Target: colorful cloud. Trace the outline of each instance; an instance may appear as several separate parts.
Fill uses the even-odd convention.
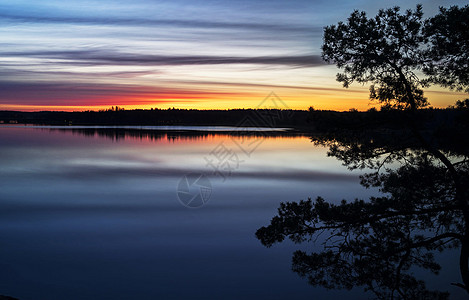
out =
[[[345,90],[335,80],[336,67],[324,64],[320,56],[323,27],[345,19],[353,9],[362,9],[373,13],[384,4],[371,1],[342,1],[331,3],[327,1],[244,1],[191,1],[187,0],[165,1],[113,1],[109,0],[67,1],[50,0],[38,1],[19,0],[0,4],[0,109],[42,110],[47,109],[73,110],[117,105],[128,108],[171,107],[196,108],[252,108],[273,90],[292,108],[306,109],[310,106],[325,109],[369,108],[367,87],[357,86]],[[431,89],[427,95],[435,106],[445,106],[464,96],[439,89]],[[440,5],[463,4],[463,0],[450,3],[430,1],[394,1],[393,5],[411,8],[422,2],[426,13],[434,14]]]

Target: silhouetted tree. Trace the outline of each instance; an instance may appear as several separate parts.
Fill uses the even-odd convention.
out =
[[[455,104],[454,108],[459,109],[469,109],[469,97],[468,99],[462,100],[457,100]]]
[[[422,88],[434,83],[454,89],[469,92],[469,5],[462,8],[455,6],[448,9],[440,8],[440,13],[434,17],[424,21],[422,8],[419,4],[414,11],[408,10],[401,15],[399,7],[379,11],[376,17],[368,18],[365,12],[354,11],[348,19],[346,23],[342,22],[326,27],[324,32],[323,57],[327,62],[334,63],[344,72],[337,74],[337,80],[343,83],[344,87],[348,87],[352,82],[365,83],[372,83],[370,90],[370,98],[388,106],[403,109],[415,109],[428,105],[427,99],[423,95]],[[416,71],[423,70],[430,77],[421,79],[416,75]]]
[[[469,92],[469,4],[461,8],[454,6],[447,8],[440,7],[440,13],[426,21],[424,33],[430,40],[430,48],[426,55],[429,59],[423,71],[431,77],[426,81],[434,83],[460,91]]]
[[[339,68],[343,69],[343,73],[337,74],[337,80],[347,87],[353,82],[364,83],[371,82],[370,93],[370,98],[397,108],[416,108],[426,106],[428,101],[423,97],[422,84],[416,75],[415,70],[421,67],[426,59],[422,55],[421,47],[425,40],[423,32],[422,8],[419,4],[415,11],[408,10],[401,15],[399,7],[385,10],[380,10],[375,18],[368,18],[365,12],[354,11],[348,19],[346,23],[340,22],[336,25],[326,27],[324,33],[324,43],[322,47],[322,56],[325,61],[336,64]]]
[[[447,70],[456,69],[455,61],[464,63],[457,71],[463,72],[467,51],[463,53],[444,43],[451,43],[451,38],[437,32],[433,35],[429,33],[431,26],[444,26],[446,21],[449,29],[457,25],[447,19],[453,14],[467,21],[468,15],[463,16],[458,8],[442,9],[435,18],[425,21],[420,4],[414,9],[401,14],[398,7],[379,11],[376,17],[368,18],[364,12],[354,11],[346,22],[326,27],[324,32],[323,59],[336,65],[344,71],[336,77],[347,88],[352,82],[371,83],[370,98],[379,101],[386,108],[408,110],[412,113],[400,125],[401,129],[382,132],[351,131],[329,137],[313,138],[313,142],[330,147],[328,155],[338,157],[349,169],[371,167],[374,171],[361,177],[361,184],[367,187],[378,187],[383,195],[367,200],[343,201],[339,204],[330,204],[320,197],[315,200],[282,203],[271,224],[256,231],[257,238],[268,247],[289,238],[296,243],[317,241],[324,232],[323,251],[317,253],[295,252],[293,258],[293,270],[308,279],[311,284],[331,288],[348,288],[363,286],[381,299],[447,299],[448,293],[427,290],[424,283],[413,275],[411,268],[417,266],[437,274],[440,267],[434,259],[434,252],[459,246],[461,283],[453,283],[469,292],[469,155],[463,141],[442,138],[417,123],[417,109],[429,105],[421,89],[432,82],[456,89],[467,84],[465,77],[454,71],[455,77],[442,80]],[[441,44],[449,49],[447,53],[455,56],[454,60],[444,57],[444,52],[434,50]],[[421,80],[417,77],[416,71],[424,69],[431,76]],[[465,127],[453,124],[444,128],[455,132]],[[455,36],[456,41],[466,42]]]

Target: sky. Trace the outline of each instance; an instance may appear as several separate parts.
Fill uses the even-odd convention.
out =
[[[468,1],[421,1],[407,0],[392,1],[358,0],[339,1],[329,0],[207,0],[203,1],[175,0],[168,1],[146,0],[47,0],[35,1],[15,0],[10,1],[0,0],[0,110],[21,110],[26,111],[59,110],[74,111],[104,109],[115,105],[128,109],[171,108],[221,109],[240,108],[256,108],[271,91],[283,100],[281,108],[306,109],[311,106],[318,109],[347,110],[351,108],[365,110],[373,106],[368,99],[368,86],[356,84],[345,90],[334,78],[338,70],[334,65],[326,65],[321,58],[323,27],[345,20],[354,9],[363,10],[373,17],[380,8],[399,6],[403,9],[415,8],[417,3],[421,3],[426,17],[436,14],[439,6],[465,5]],[[468,98],[466,94],[453,92],[437,87],[432,87],[424,91],[433,107],[445,107],[460,99]]]

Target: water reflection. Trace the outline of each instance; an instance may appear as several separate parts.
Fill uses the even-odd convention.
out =
[[[469,159],[468,147],[464,147],[465,141],[455,133],[459,128],[453,128],[450,134],[439,136],[402,130],[397,131],[349,132],[311,139],[317,144],[329,146],[329,155],[338,158],[350,169],[368,168],[374,171],[361,176],[361,186],[379,188],[383,194],[364,200],[344,201],[340,204],[328,202],[320,197],[314,200],[282,203],[270,225],[257,229],[256,236],[265,246],[269,247],[288,238],[298,244],[315,242],[323,247],[318,251],[308,251],[298,250],[294,252],[292,266],[294,272],[307,279],[311,285],[324,287],[328,289],[349,289],[362,286],[380,299],[445,299],[449,297],[448,290],[460,295],[469,291]],[[453,262],[459,275],[440,290],[435,290],[434,284],[427,288],[425,271],[438,275],[441,269],[440,261],[435,257],[444,258],[439,252],[444,251],[457,255],[459,261]]]
[[[204,140],[211,139],[215,137],[222,139],[243,138],[274,138],[281,139],[291,137],[295,137],[308,136],[302,132],[287,131],[280,129],[276,130],[273,128],[267,131],[262,131],[258,128],[254,131],[241,128],[238,129],[226,127],[224,131],[213,131],[203,130],[192,127],[197,129],[188,130],[187,126],[179,130],[169,130],[171,131],[140,128],[111,128],[75,127],[68,127],[64,126],[59,128],[44,128],[44,130],[51,131],[68,132],[89,137],[102,137],[117,141],[124,139],[136,139],[154,141],[166,140],[171,142],[191,140]]]
[[[364,190],[358,186],[360,172],[346,172],[335,158],[326,158],[326,148],[312,145],[309,138],[300,136],[262,136],[263,142],[226,181],[212,176],[213,194],[209,202],[202,209],[192,210],[186,208],[178,201],[176,190],[181,176],[191,172],[209,172],[204,157],[222,142],[236,150],[234,141],[256,137],[209,134],[200,139],[185,138],[184,133],[176,140],[143,138],[126,135],[117,141],[100,134],[86,135],[72,131],[23,128],[0,128],[0,293],[24,299],[239,299],[255,295],[259,299],[289,298],[300,299],[313,295],[321,299],[334,299],[338,297],[360,297],[362,292],[330,292],[304,285],[295,275],[284,271],[290,268],[289,254],[297,248],[293,245],[283,245],[268,254],[252,234],[281,202],[290,199],[302,199],[315,192],[339,200],[351,192],[366,198],[376,192]]]

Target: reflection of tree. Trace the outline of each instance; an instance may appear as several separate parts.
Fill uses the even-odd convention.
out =
[[[294,252],[293,270],[308,279],[311,284],[331,288],[349,288],[363,286],[382,299],[412,299],[447,298],[447,293],[427,290],[423,281],[416,278],[411,271],[417,266],[437,274],[440,268],[434,257],[435,251],[458,247],[460,251],[460,270],[462,283],[454,283],[469,292],[469,160],[464,142],[458,141],[456,132],[463,133],[462,140],[467,136],[467,121],[455,120],[440,128],[434,122],[427,127],[417,120],[418,108],[428,105],[421,88],[433,83],[461,90],[467,90],[467,37],[467,11],[469,7],[444,9],[434,18],[424,21],[421,5],[414,11],[408,10],[402,15],[398,7],[379,11],[376,17],[368,18],[364,12],[354,11],[347,21],[326,27],[324,33],[323,58],[343,70],[336,78],[347,87],[354,82],[374,84],[370,87],[370,98],[381,103],[388,109],[405,110],[405,118],[396,121],[401,127],[400,131],[386,126],[368,133],[347,132],[312,140],[316,143],[329,146],[329,155],[337,157],[349,168],[369,168],[374,171],[361,177],[361,184],[367,187],[378,187],[383,196],[349,202],[344,200],[339,204],[331,204],[321,198],[293,203],[283,203],[269,226],[260,228],[256,233],[257,238],[268,247],[287,238],[295,242],[316,241],[324,232],[323,251],[309,254],[303,251]],[[422,69],[429,77],[423,81],[418,78],[416,71]],[[448,26],[436,33],[430,28]],[[454,47],[455,41],[463,47]]]
[[[355,286],[362,286],[376,294],[378,298],[419,298],[446,297],[444,293],[427,291],[423,282],[412,275],[411,268],[419,267],[438,274],[440,267],[434,259],[434,252],[456,247],[461,249],[460,266],[462,282],[455,284],[469,291],[468,254],[468,211],[467,207],[469,162],[466,155],[451,153],[449,149],[444,153],[458,175],[457,183],[445,164],[426,150],[407,147],[408,138],[386,138],[382,135],[377,136],[365,135],[352,139],[350,135],[313,139],[315,143],[329,146],[329,154],[339,158],[351,169],[367,167],[374,171],[361,177],[361,184],[367,187],[379,187],[383,195],[365,200],[343,201],[338,205],[331,204],[319,197],[315,201],[309,200],[296,203],[283,203],[269,226],[260,228],[256,234],[262,243],[269,247],[288,238],[298,243],[317,240],[322,233],[327,237],[323,242],[323,252],[309,254],[303,251],[294,252],[292,269],[300,275],[308,278],[310,284],[331,288],[351,288]]]
[[[306,134],[292,131],[248,131],[244,130],[218,131],[175,130],[137,129],[121,128],[107,128],[81,127],[75,128],[71,126],[69,127],[45,129],[47,130],[63,132],[69,132],[87,137],[99,137],[117,141],[121,140],[132,139],[136,140],[163,141],[175,142],[178,141],[194,141],[212,139],[218,137],[222,137],[227,139],[236,137],[243,138],[282,138],[302,136],[306,136]]]

